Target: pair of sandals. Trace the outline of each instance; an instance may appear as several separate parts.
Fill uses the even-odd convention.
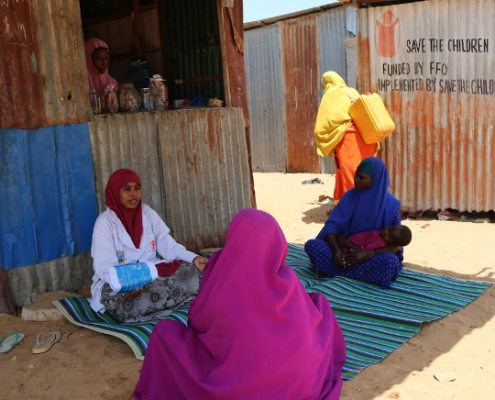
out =
[[[32,348],[32,352],[35,354],[45,353],[56,343],[60,340],[61,336],[60,332],[51,332],[47,333],[40,333],[37,337],[37,344]],[[21,333],[10,333],[0,338],[0,354],[7,353],[11,351],[16,345],[21,343],[24,339],[25,335]]]

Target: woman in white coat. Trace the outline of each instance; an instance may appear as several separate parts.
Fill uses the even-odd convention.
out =
[[[154,210],[141,202],[141,181],[137,174],[129,169],[121,169],[114,172],[110,177],[105,190],[105,203],[109,208],[97,218],[93,233],[91,254],[94,261],[94,272],[90,303],[95,312],[112,312],[127,322],[140,322],[167,315],[180,306],[196,296],[199,286],[199,276],[208,260],[187,250],[170,236],[170,230]],[[125,293],[115,293],[110,284],[110,274],[114,267],[123,265],[141,267],[154,271],[154,278],[158,272],[158,278],[138,289]]]

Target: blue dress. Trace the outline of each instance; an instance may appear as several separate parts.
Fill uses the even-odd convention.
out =
[[[343,268],[336,267],[333,262],[334,255],[329,245],[325,240],[319,239],[312,239],[305,243],[305,250],[314,266],[330,277],[342,275],[375,284],[385,289],[390,288],[392,282],[396,280],[400,271],[403,267],[402,263],[403,259],[403,249],[397,255],[392,253],[385,253],[376,255],[361,264],[357,264]],[[392,220],[391,225],[401,225],[400,213],[398,208]]]
[[[389,184],[389,178],[388,171],[384,162],[376,157],[370,157],[363,160],[357,168],[371,177],[370,186],[364,190],[351,189],[345,193],[326,222],[316,239],[310,240],[305,244],[305,249],[314,266],[331,277],[342,275],[376,284],[383,288],[389,288],[392,282],[397,279],[399,272],[402,268],[402,249],[398,254],[386,253],[376,255],[364,262],[343,268],[336,267],[333,262],[334,255],[329,245],[325,240],[328,234],[339,234],[347,238],[356,233],[374,230],[380,230],[387,226],[400,224],[400,201],[388,192]]]

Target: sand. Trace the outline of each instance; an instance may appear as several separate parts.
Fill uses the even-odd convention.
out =
[[[462,310],[438,321],[426,324],[413,338],[378,364],[367,368],[353,380],[344,384],[341,400],[402,399],[412,400],[435,399],[458,400],[462,399],[491,400],[495,397],[495,290],[492,286],[478,299]],[[134,358],[132,351],[125,343],[115,338],[74,326],[65,320],[41,322],[27,322],[16,316],[0,315],[0,335],[10,332],[24,332],[26,339],[7,354],[0,354],[0,399],[48,399],[52,400],[85,399],[130,400],[142,363]],[[422,221],[406,220],[405,224],[413,230],[414,240],[405,252],[406,265],[418,270],[460,278],[494,282],[495,262],[492,249],[495,245],[495,225],[432,220]],[[326,219],[327,206],[320,206],[316,202],[320,194],[332,195],[334,180],[333,175],[256,173],[255,180],[258,208],[272,214],[279,222],[289,242],[301,244],[306,240],[316,235]],[[49,352],[37,355],[30,353],[38,332],[60,331],[62,338]],[[324,185],[302,185],[301,181],[305,178],[320,177]]]

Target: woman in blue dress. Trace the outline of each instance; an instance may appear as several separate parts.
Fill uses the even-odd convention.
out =
[[[333,277],[341,275],[357,279],[375,284],[385,289],[390,287],[391,283],[397,279],[399,272],[402,268],[403,252],[401,248],[389,247],[373,250],[363,250],[356,247],[352,248],[350,253],[345,254],[340,236],[347,237],[360,232],[378,230],[391,225],[400,225],[400,201],[388,192],[389,184],[389,177],[385,162],[375,157],[370,157],[363,160],[357,168],[354,181],[356,187],[347,191],[336,206],[316,239],[310,240],[305,244],[305,250],[315,267],[326,275]]]

